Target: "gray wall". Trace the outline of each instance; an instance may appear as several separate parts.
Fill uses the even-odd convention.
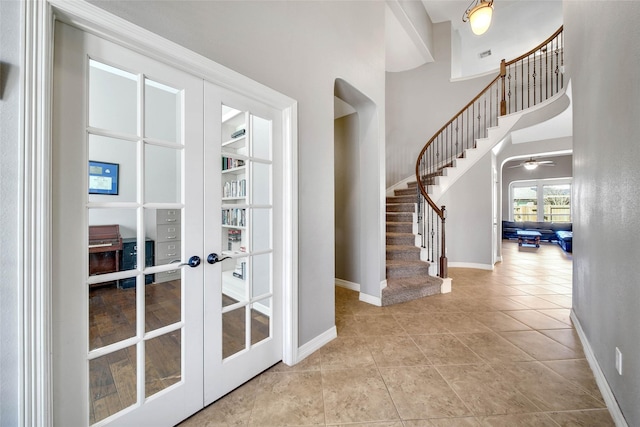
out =
[[[406,72],[387,73],[386,78],[387,107],[386,116],[386,186],[388,187],[410,176],[415,175],[415,163],[418,154],[428,140],[449,120],[456,114],[496,76],[494,75],[450,83],[451,69],[451,27],[449,22],[433,25],[434,62]],[[498,68],[500,59],[496,59],[496,68]]]
[[[361,284],[360,263],[360,246],[359,242],[360,210],[359,196],[360,186],[359,154],[360,150],[359,133],[359,123],[357,114],[351,114],[335,120],[335,223],[335,278],[358,284]]]
[[[20,36],[20,3],[16,1],[0,1],[0,100],[0,214],[3,219],[3,229],[0,235],[0,269],[2,276],[0,289],[0,426],[19,426],[20,394],[19,372],[20,368],[19,313],[19,297],[18,280],[20,272],[18,262],[21,240],[19,229],[20,218],[18,208],[20,204],[19,194],[20,163],[22,158],[19,141],[19,72],[18,68],[21,45]]]
[[[449,263],[481,264],[485,266],[493,266],[492,250],[492,153],[488,152],[477,163],[455,182],[439,200],[437,204],[446,206],[447,217],[446,219],[447,255]]]
[[[573,85],[574,181],[574,244],[573,309],[583,328],[587,339],[629,426],[640,426],[640,362],[640,342],[638,328],[640,324],[640,285],[640,245],[637,238],[640,227],[640,199],[637,192],[640,187],[640,85],[637,78],[640,65],[640,30],[637,23],[640,18],[640,3],[629,1],[565,1],[564,5],[566,66]],[[614,354],[617,346],[623,353],[623,376],[616,373]]]
[[[334,86],[336,78],[340,77],[371,99],[378,107],[379,136],[383,144],[385,92],[384,2],[368,2],[211,1],[207,2],[161,1],[142,2],[120,1],[101,1],[94,4],[186,47],[297,100],[299,108],[299,147],[298,151],[299,169],[299,341],[301,345],[332,328],[335,324],[334,307],[334,169]],[[377,285],[384,277],[376,267],[375,275],[380,276]],[[374,182],[373,187],[380,186],[383,193],[383,183]],[[380,258],[385,257],[382,245]],[[374,229],[371,233],[384,233]]]

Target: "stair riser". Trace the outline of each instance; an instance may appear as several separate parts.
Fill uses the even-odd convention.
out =
[[[416,251],[406,251],[386,250],[386,259],[389,260],[417,261],[421,260],[420,259],[420,251],[419,249]]]
[[[386,216],[386,221],[389,222],[401,222],[410,223],[414,221],[414,218],[413,213],[405,213],[401,212],[399,213],[387,213]]]
[[[413,228],[413,224],[411,223],[387,223],[386,226],[386,231],[392,233],[412,233]]]
[[[416,197],[417,193],[415,188],[406,188],[404,189],[395,189],[394,191],[394,195],[397,196],[411,196]]]
[[[386,266],[386,278],[398,278],[420,276],[428,276],[429,270],[429,265],[425,263],[422,267],[417,265],[409,267],[405,266]]]
[[[415,243],[415,237],[412,233],[407,235],[401,236],[387,236],[386,239],[386,245],[403,245],[407,246],[416,244]]]
[[[388,204],[386,207],[386,211],[389,212],[409,212],[413,213],[416,209],[416,205],[414,204],[405,203],[403,204]]]

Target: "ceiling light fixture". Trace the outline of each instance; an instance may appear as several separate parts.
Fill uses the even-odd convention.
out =
[[[493,0],[473,0],[469,6],[465,11],[462,18],[462,22],[470,22],[471,28],[474,34],[481,35],[487,31],[491,23],[493,8]]]
[[[533,170],[537,168],[538,164],[537,162],[532,160],[533,161],[528,161],[523,163],[524,168],[528,170]]]

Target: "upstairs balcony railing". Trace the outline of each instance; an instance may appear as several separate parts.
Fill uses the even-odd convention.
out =
[[[499,74],[457,114],[442,127],[425,145],[418,156],[416,164],[416,175],[418,194],[418,227],[421,238],[421,246],[427,249],[429,262],[438,262],[438,276],[446,278],[448,274],[446,251],[445,227],[446,211],[445,206],[439,206],[428,196],[428,186],[434,184],[437,176],[441,176],[445,167],[453,166],[455,159],[464,157],[466,149],[475,148],[477,139],[487,137],[488,129],[498,125],[498,117],[527,109],[547,100],[558,93],[564,86],[564,68],[563,27],[560,27],[553,35],[530,51],[511,61],[501,61]]]

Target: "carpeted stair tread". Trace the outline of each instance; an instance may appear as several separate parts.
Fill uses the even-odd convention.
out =
[[[415,243],[415,235],[410,233],[406,233],[386,232],[386,245],[411,245]]]
[[[411,233],[413,229],[413,223],[411,222],[387,222],[386,225],[386,231],[389,232],[400,232]]]
[[[405,196],[410,195],[414,197],[415,198],[417,194],[417,192],[415,188],[407,188],[403,189],[395,189],[394,191],[394,195],[397,196]]]
[[[389,222],[406,222],[413,223],[414,221],[414,213],[412,212],[387,212],[386,215],[386,221]]]
[[[416,207],[415,203],[399,203],[395,204],[387,204],[386,207],[387,212],[415,212],[416,208]]]
[[[389,278],[407,277],[416,276],[429,276],[429,263],[418,260],[390,260],[388,259],[386,263],[386,277]]]
[[[386,245],[386,257],[387,261],[394,260],[405,260],[420,261],[420,248],[413,245]]]
[[[400,196],[392,196],[386,197],[386,203],[388,204],[405,203],[416,203],[416,196],[414,195],[402,195]]]
[[[382,290],[381,301],[383,306],[401,303],[432,295],[439,294],[441,289],[442,279],[431,276],[421,277],[393,278],[387,279],[387,286]]]

